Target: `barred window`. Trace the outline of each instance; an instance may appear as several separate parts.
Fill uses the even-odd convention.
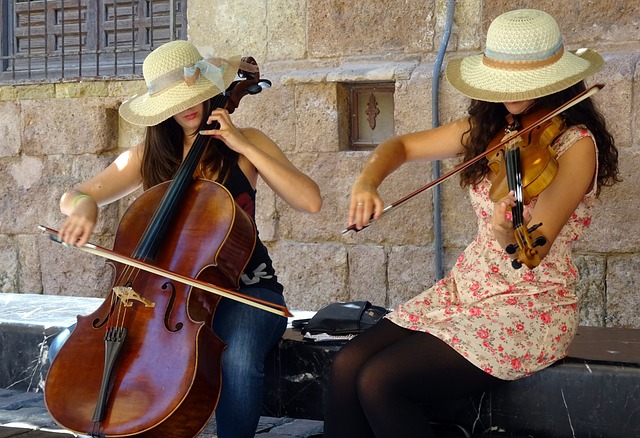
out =
[[[74,79],[100,79],[118,77],[140,77],[143,60],[154,48],[166,42],[177,39],[186,39],[186,0],[0,0],[0,83],[47,82]]]

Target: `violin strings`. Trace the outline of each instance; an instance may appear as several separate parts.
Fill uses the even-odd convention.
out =
[[[516,197],[516,204],[512,209],[512,217],[514,228],[521,227],[524,221],[523,210],[523,197],[522,176],[519,153],[519,149],[517,147],[508,150],[505,155],[505,161],[507,177],[508,187],[510,191],[513,190]]]

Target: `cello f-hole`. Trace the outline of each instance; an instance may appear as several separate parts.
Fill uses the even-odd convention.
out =
[[[172,282],[167,282],[163,284],[162,289],[166,291],[169,289],[170,296],[169,301],[167,307],[165,311],[164,319],[164,323],[165,329],[169,331],[174,333],[180,331],[183,326],[183,322],[177,322],[174,329],[170,327],[171,324],[170,319],[172,311],[174,307],[175,300],[176,294],[176,289]]]

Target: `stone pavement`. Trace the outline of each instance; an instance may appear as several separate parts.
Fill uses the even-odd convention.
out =
[[[78,435],[61,429],[51,417],[45,407],[42,393],[17,391],[9,389],[0,389],[0,438],[55,438],[78,437]],[[261,417],[256,433],[255,438],[318,438],[322,436],[323,425],[322,421],[285,418]],[[200,436],[204,438],[216,438],[215,422],[211,421]]]

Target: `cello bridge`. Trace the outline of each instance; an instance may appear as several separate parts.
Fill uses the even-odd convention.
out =
[[[133,301],[138,301],[144,304],[145,307],[154,307],[156,304],[141,296],[130,287],[126,286],[114,286],[113,291],[116,295],[123,303],[124,307],[130,307],[133,305]]]

